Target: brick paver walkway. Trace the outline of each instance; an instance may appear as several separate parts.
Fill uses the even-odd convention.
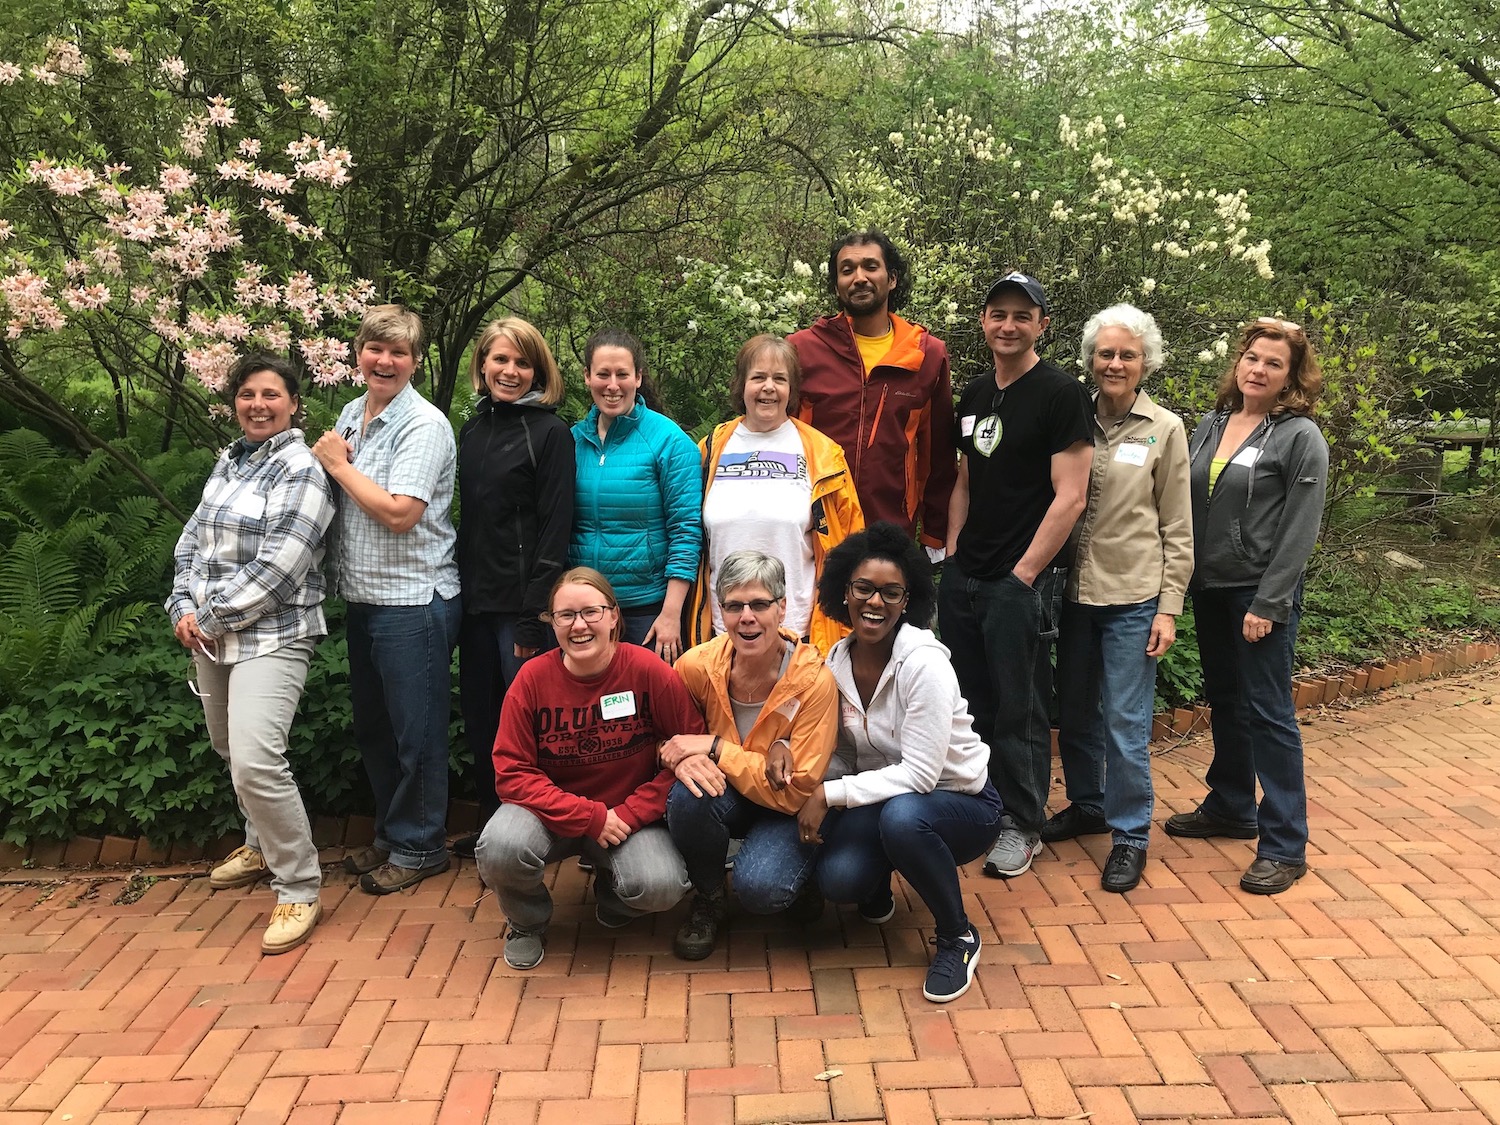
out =
[[[729,940],[711,960],[687,967],[668,950],[680,912],[613,934],[597,927],[583,875],[570,862],[557,874],[559,909],[545,963],[524,975],[503,965],[498,912],[468,863],[408,894],[370,899],[330,869],[324,919],[311,944],[285,957],[261,958],[257,942],[272,899],[265,888],[210,894],[205,878],[162,878],[136,904],[118,905],[120,877],[0,887],[0,1124],[475,1123],[934,1121],[1040,1118],[1117,1122],[1242,1118],[1310,1125],[1500,1124],[1500,703],[1500,673],[1491,667],[1345,711],[1319,712],[1307,728],[1315,871],[1284,896],[1260,899],[1237,890],[1250,843],[1176,841],[1156,832],[1144,885],[1123,898],[1098,890],[1107,836],[1048,849],[1031,873],[1005,884],[969,871],[965,891],[986,943],[975,989],[946,1008],[921,999],[930,917],[909,895],[884,929],[838,910],[804,933],[778,921],[736,917]],[[1158,819],[1195,805],[1208,749],[1201,739],[1158,756]]]

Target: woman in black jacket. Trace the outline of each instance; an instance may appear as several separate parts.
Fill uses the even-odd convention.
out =
[[[460,524],[456,543],[464,610],[460,639],[460,682],[461,704],[479,804],[481,829],[498,808],[492,755],[504,694],[525,660],[556,643],[542,619],[553,584],[565,569],[573,514],[575,474],[574,442],[568,426],[554,413],[565,392],[560,373],[548,345],[535,327],[517,317],[491,322],[477,341],[471,362],[471,380],[479,398],[473,418],[461,429],[459,443]],[[455,854],[473,857],[477,833],[454,842]]]

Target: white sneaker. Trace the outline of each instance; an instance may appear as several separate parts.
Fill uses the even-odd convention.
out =
[[[1028,870],[1042,846],[1039,833],[1025,833],[1011,825],[1002,829],[986,860],[983,870],[985,875],[998,878],[1007,878],[1019,876]]]
[[[321,917],[320,902],[306,903],[280,903],[273,910],[270,922],[263,937],[262,954],[273,955],[284,953],[304,943]]]

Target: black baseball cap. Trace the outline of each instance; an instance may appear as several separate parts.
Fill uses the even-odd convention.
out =
[[[1034,304],[1040,308],[1044,316],[1048,315],[1048,305],[1043,287],[1036,278],[1018,271],[1012,271],[993,282],[988,289],[981,307],[986,307],[1004,287],[1013,286],[1020,289]]]

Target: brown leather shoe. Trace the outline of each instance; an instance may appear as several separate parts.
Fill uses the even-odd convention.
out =
[[[342,862],[344,870],[351,874],[362,875],[375,869],[388,861],[389,852],[371,845],[360,848],[346,854]]]
[[[403,868],[390,863],[385,863],[361,876],[359,883],[361,889],[367,893],[379,895],[391,894],[411,887],[425,879],[449,871],[452,861],[445,855],[439,862],[420,868]]]

